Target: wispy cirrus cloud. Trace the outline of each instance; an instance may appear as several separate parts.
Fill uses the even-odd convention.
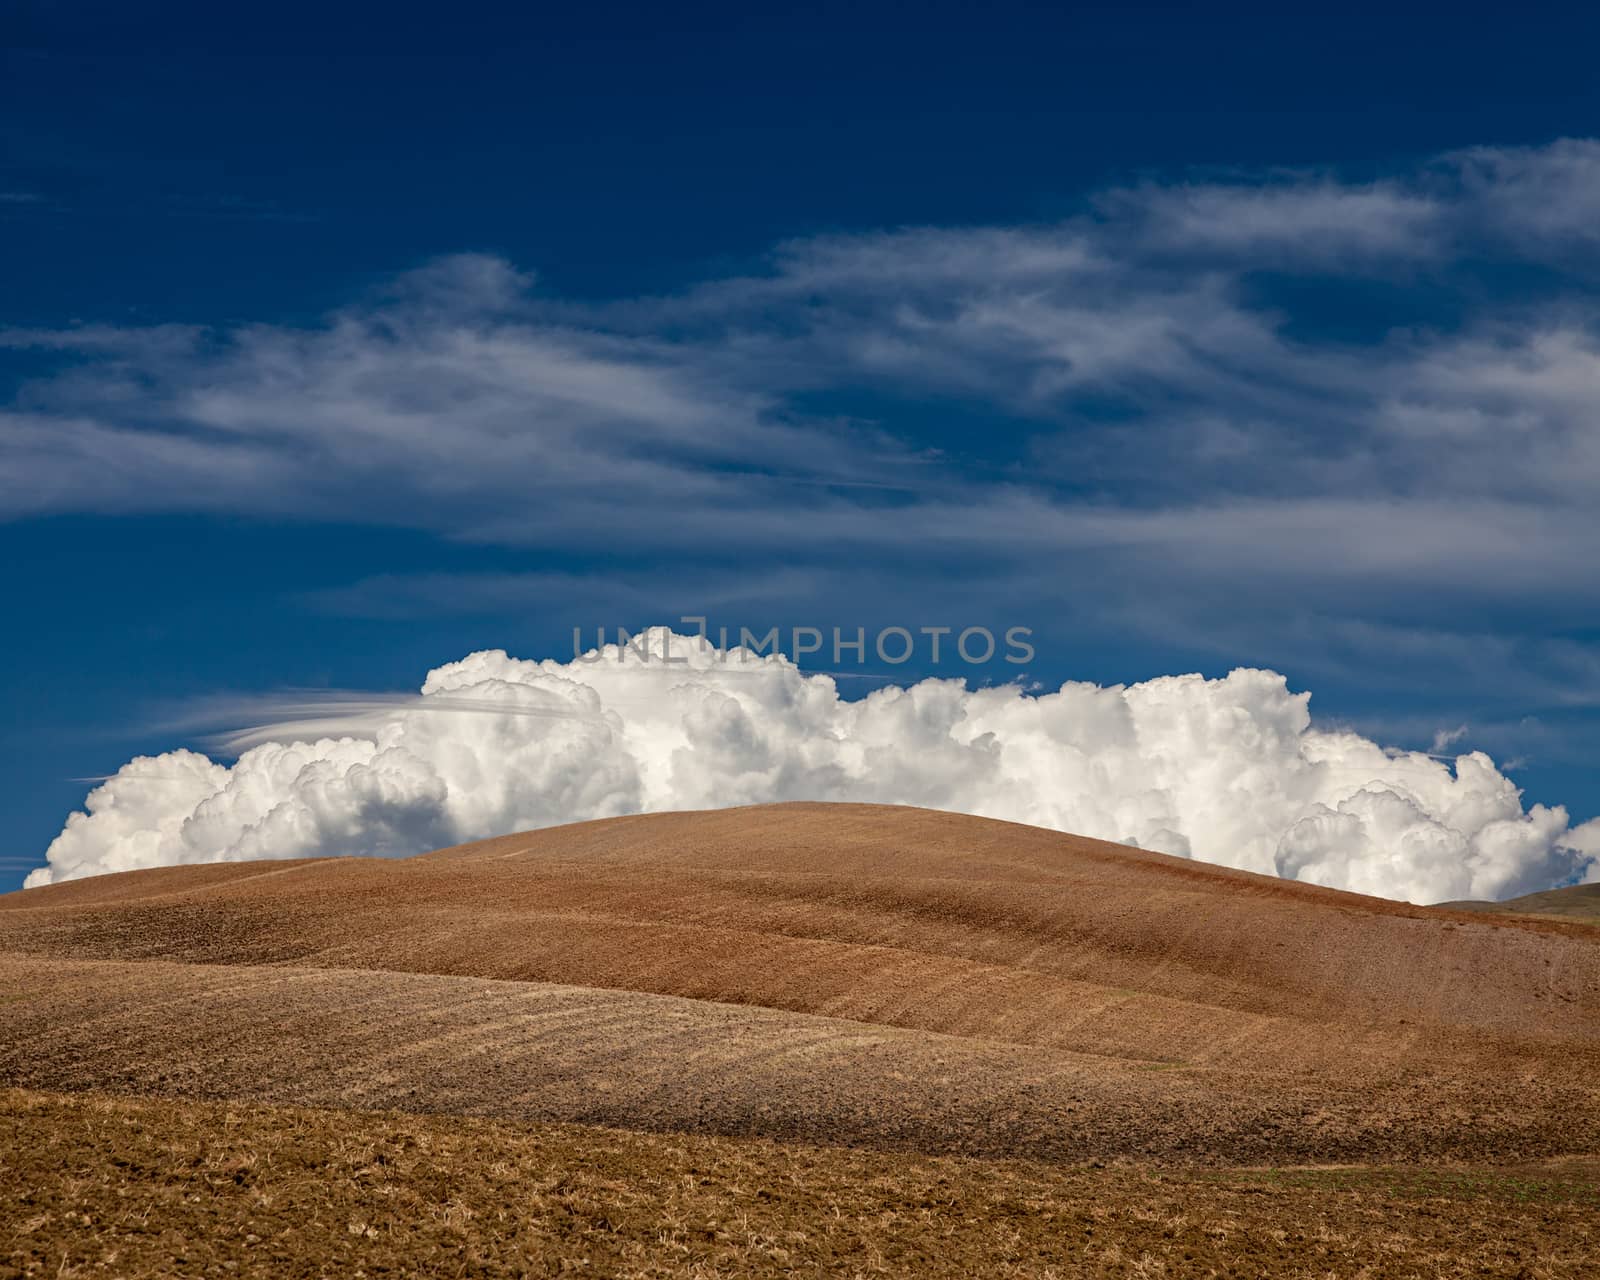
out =
[[[1289,174],[1258,184],[1149,184],[1100,196],[1095,207],[1107,224],[1127,227],[1144,250],[1192,255],[1237,256],[1253,266],[1302,267],[1312,264],[1346,270],[1367,266],[1384,267],[1404,259],[1431,259],[1446,251],[1440,235],[1450,220],[1450,207],[1435,197],[1393,181],[1351,186],[1328,176]]]
[[[1152,597],[1169,609],[1164,624],[1221,636],[1240,611],[1292,631],[1286,599],[1355,621],[1447,631],[1486,609],[1550,609],[1569,631],[1600,624],[1593,546],[1600,544],[1600,433],[1591,399],[1600,365],[1600,309],[1583,269],[1523,290],[1506,266],[1600,265],[1600,143],[1574,139],[1543,148],[1466,150],[1375,180],[1306,172],[1144,182],[1091,196],[1076,215],[1050,225],[909,229],[813,237],[780,245],[753,270],[706,280],[675,295],[593,303],[551,297],[527,269],[484,254],[441,258],[311,326],[87,328],[0,333],[0,343],[50,359],[1,415],[0,511],[13,518],[56,512],[208,511],[413,526],[461,541],[637,558],[640,548],[712,567],[748,552],[825,582],[880,560],[903,582],[965,564],[1011,584],[1052,564],[1059,592],[1094,591],[1108,616],[1138,617]],[[1351,309],[1349,286],[1378,280],[1404,324],[1382,302]]]
[[[1481,147],[1464,149],[1443,158],[1438,166],[1472,224],[1499,234],[1503,239],[1503,251],[1516,256],[1539,258],[1553,252],[1563,256],[1589,251],[1600,238],[1600,139],[1563,139],[1543,148]]]

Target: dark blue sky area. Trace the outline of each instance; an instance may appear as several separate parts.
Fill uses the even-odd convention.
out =
[[[1047,219],[1072,207],[1085,190],[1154,170],[1336,164],[1367,173],[1460,146],[1535,142],[1596,132],[1600,93],[1591,69],[1600,18],[1581,5],[1519,10],[1514,22],[1481,10],[1420,7],[807,5],[776,12],[767,6],[474,6],[408,11],[402,6],[10,5],[1,94],[4,184],[41,199],[5,209],[6,321],[28,324],[82,317],[216,320],[317,314],[369,281],[439,252],[491,249],[534,267],[563,295],[651,293],[763,251],[775,240],[829,229]]]

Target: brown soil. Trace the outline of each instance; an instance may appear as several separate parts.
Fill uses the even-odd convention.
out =
[[[311,968],[42,960],[9,956],[0,961],[0,1082],[33,1088],[106,1090],[177,1097],[484,1115],[522,1121],[562,1121],[993,1156],[1015,1154],[1050,1160],[1129,1159],[1190,1163],[1503,1160],[1600,1150],[1600,1110],[1593,1076],[1572,1076],[1528,1052],[1473,1075],[1427,1062],[1294,1075],[1119,1058],[679,998],[547,984]]]
[[[170,1097],[190,1108],[232,1103],[472,1116],[511,1126],[585,1123],[631,1130],[641,1152],[673,1133],[872,1149],[849,1160],[912,1161],[945,1154],[1165,1167],[1397,1163],[1416,1168],[1600,1155],[1600,931],[1582,923],[1420,908],[1261,877],[1011,824],[905,808],[802,804],[619,819],[514,836],[402,861],[348,859],[172,868],[78,881],[0,898],[0,1086]]]
[[[1238,1170],[1222,1173],[1092,1170],[562,1126],[529,1128],[494,1122],[0,1091],[0,1277],[213,1275],[275,1278],[382,1276],[508,1277],[563,1272],[621,1277],[712,1276],[1301,1277],[1519,1277],[1524,1280],[1590,1276],[1600,1249],[1600,1164],[1588,1163],[1468,1170]]]

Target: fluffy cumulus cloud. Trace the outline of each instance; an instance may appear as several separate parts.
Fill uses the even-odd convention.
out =
[[[480,652],[430,672],[418,699],[351,720],[352,732],[305,742],[286,731],[243,752],[231,769],[186,749],[131,762],[88,796],[87,812],[73,814],[29,886],[97,873],[179,863],[354,854],[398,855],[515,830],[642,811],[716,807],[790,799],[890,802],[943,808],[1057,828],[1270,874],[1418,902],[1503,897],[1596,876],[1600,822],[1572,829],[1561,807],[1523,806],[1518,789],[1480,752],[1446,761],[1312,725],[1308,698],[1272,671],[1240,669],[1219,680],[1184,674],[1121,687],[1072,682],[1045,693],[935,679],[845,699],[832,676],[805,673],[782,655],[753,653],[659,630],[650,633],[649,654],[608,644],[570,662],[518,660],[501,651]]]

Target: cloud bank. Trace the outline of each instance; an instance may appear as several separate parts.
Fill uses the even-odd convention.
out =
[[[782,655],[760,655],[657,629],[650,633],[651,663],[609,644],[570,662],[517,660],[500,651],[482,651],[428,673],[418,701],[352,715],[345,734],[258,743],[228,768],[188,749],[133,760],[89,795],[86,812],[72,814],[29,886],[104,872],[182,863],[355,854],[399,855],[522,829],[629,813],[803,799],[914,804],[1036,824],[1270,874],[1416,902],[1505,897],[1600,875],[1600,820],[1573,829],[1562,807],[1523,806],[1517,789],[1482,752],[1444,760],[1312,725],[1308,698],[1272,671],[1240,669],[1219,680],[1184,674],[1116,687],[1070,682],[1047,694],[933,678],[847,700],[831,676],[805,673]]]

